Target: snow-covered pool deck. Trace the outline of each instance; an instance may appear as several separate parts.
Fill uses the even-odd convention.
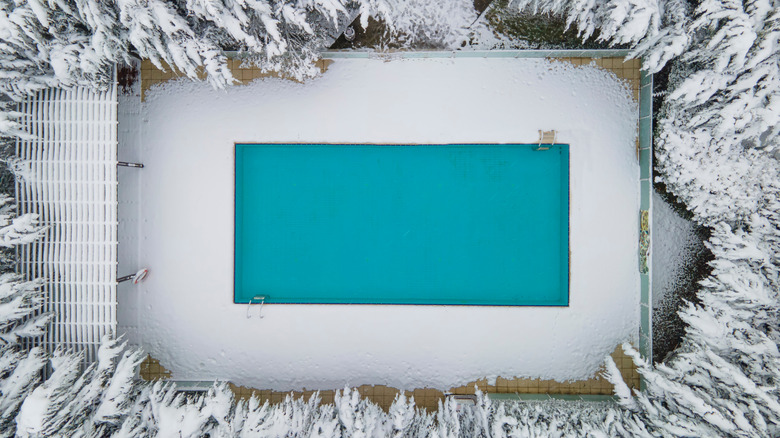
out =
[[[321,78],[302,84],[269,78],[224,92],[188,82],[172,82],[150,89],[141,109],[140,136],[131,136],[130,116],[120,121],[120,159],[143,161],[147,168],[134,174],[120,175],[120,266],[148,265],[153,273],[141,287],[119,286],[119,324],[133,342],[143,346],[179,379],[225,379],[243,385],[280,390],[334,388],[346,385],[383,384],[405,389],[420,387],[448,388],[486,377],[525,377],[563,381],[589,379],[620,341],[637,341],[639,314],[638,234],[639,172],[635,147],[637,107],[617,77],[598,67],[525,59],[337,60]],[[567,308],[506,308],[419,306],[267,306],[264,319],[245,319],[246,306],[232,304],[233,142],[393,142],[428,143],[483,142],[533,142],[539,129],[556,129],[561,141],[571,144],[571,305]]]

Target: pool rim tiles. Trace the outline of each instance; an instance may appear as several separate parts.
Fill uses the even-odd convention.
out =
[[[571,161],[570,145],[566,143],[543,144],[535,143],[479,143],[475,142],[459,143],[383,143],[315,142],[311,143],[295,142],[276,142],[234,141],[232,150],[233,154],[233,244],[233,271],[232,290],[233,304],[242,305],[310,305],[391,306],[464,306],[489,307],[569,307],[571,296]],[[562,273],[560,284],[565,284],[565,298],[561,303],[471,303],[445,302],[441,303],[431,302],[397,302],[329,301],[282,301],[268,302],[245,298],[238,299],[239,285],[238,277],[239,271],[237,262],[238,254],[239,217],[238,194],[239,172],[238,149],[243,146],[265,146],[340,147],[374,147],[378,146],[401,147],[457,147],[492,146],[559,147],[565,156],[558,160],[561,167],[561,190],[560,203],[565,205],[561,212],[565,211],[565,222],[561,220],[560,231],[566,233],[566,238],[561,240],[560,256],[566,263],[561,268]],[[264,296],[271,297],[273,292]]]

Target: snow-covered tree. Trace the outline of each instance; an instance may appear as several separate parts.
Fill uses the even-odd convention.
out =
[[[215,0],[188,0],[185,5],[196,33],[204,35],[206,40],[215,43],[219,46],[208,49],[209,53],[222,55],[220,48],[230,47],[239,50],[241,58],[246,64],[255,66],[264,71],[281,72],[285,75],[300,80],[317,75],[319,71],[313,63],[320,58],[320,52],[337,32],[355,17],[355,7],[361,3],[370,6],[372,2],[359,2],[352,4],[345,1],[302,1],[296,2]],[[214,58],[215,64],[224,65],[224,58]],[[207,68],[210,77],[215,75]]]
[[[4,0],[0,2],[0,48],[0,89],[6,97],[17,100],[23,96],[49,86],[70,85],[80,82],[107,83],[108,78],[107,69],[114,58],[125,51],[112,36],[116,33],[110,29],[110,9],[100,8],[100,2],[87,2],[81,9],[66,1],[42,2],[38,0],[23,2]],[[109,33],[101,32],[109,27]]]
[[[651,436],[641,425],[634,422],[631,414],[612,403],[574,403],[559,401],[535,402],[491,402],[485,394],[477,392],[477,402],[475,406],[460,405],[453,399],[446,399],[434,414],[416,407],[413,400],[399,394],[386,412],[374,403],[361,397],[357,390],[348,389],[338,392],[333,404],[322,404],[317,393],[307,399],[288,396],[279,404],[260,403],[257,398],[235,402],[232,393],[225,384],[217,384],[204,394],[182,394],[176,392],[175,385],[158,382],[154,384],[144,384],[135,399],[134,404],[115,436],[240,437],[262,436],[267,437],[309,436],[325,438],[338,437],[461,437],[465,438],[522,436],[537,437]]]
[[[23,391],[0,393],[0,403],[9,403],[14,409],[8,412],[16,414],[13,422],[4,423],[5,431],[12,432],[21,437],[60,436],[64,437],[85,436],[107,436],[118,430],[133,404],[138,385],[134,379],[143,355],[137,350],[125,350],[125,342],[105,336],[99,349],[97,361],[82,372],[80,366],[82,361],[80,355],[57,349],[51,356],[35,347],[28,356],[20,355],[13,356],[17,361],[15,372],[24,373],[20,381],[27,383]],[[40,370],[48,363],[53,371],[42,383],[31,374],[40,375]]]
[[[643,68],[650,73],[657,73],[668,63],[683,53],[688,47],[691,39],[688,33],[688,26],[690,21],[688,1],[684,0],[668,0],[660,4],[660,22],[657,32],[648,33],[635,44],[629,56],[633,58],[642,58]]]
[[[738,135],[720,136],[714,132],[714,126],[689,127],[687,123],[693,113],[677,106],[669,105],[659,123],[659,131],[656,141],[656,152],[657,166],[667,187],[680,198],[694,214],[694,219],[703,224],[711,226],[721,221],[726,221],[735,225],[744,221],[764,207],[777,195],[780,188],[777,176],[780,171],[780,165],[770,150],[751,148],[740,142]]]
[[[0,137],[19,138],[29,138],[29,134],[25,131],[23,129],[18,120],[22,114],[15,110],[15,102],[11,101],[0,101]]]
[[[691,22],[691,34],[695,36],[687,53],[672,68],[670,92],[662,107],[656,146],[656,155],[661,176],[670,189],[695,213],[695,219],[704,225],[713,225],[722,220],[734,225],[748,220],[780,195],[778,148],[780,144],[780,62],[780,9],[767,7],[760,2],[742,3],[711,1],[703,2],[696,10],[696,19]]]
[[[45,366],[45,355],[42,349],[35,348],[28,352],[23,352],[17,344],[5,344],[0,347],[0,437],[12,437],[15,433],[15,419],[21,405],[25,399],[35,388],[39,384],[42,372]]]
[[[780,435],[780,395],[776,392],[780,381],[780,308],[778,302],[780,288],[780,203],[776,202],[751,217],[744,229],[734,230],[724,222],[715,226],[708,246],[717,258],[712,262],[713,272],[702,284],[698,305],[689,304],[680,314],[687,325],[686,334],[681,345],[666,363],[651,366],[628,345],[623,346],[633,358],[646,382],[646,391],[636,392],[633,396],[621,391],[622,404],[635,413],[647,427],[670,436],[725,436],[768,437]],[[621,388],[620,378],[612,373],[609,378]]]
[[[53,315],[39,312],[45,300],[45,293],[43,289],[41,280],[25,281],[21,276],[10,273],[2,273],[0,277],[0,343],[5,345],[18,343],[21,339],[41,336]],[[33,214],[28,214],[17,216],[12,215],[14,209],[13,198],[6,195],[0,195],[0,247],[12,247],[16,245],[31,243],[42,235],[44,229],[36,225],[37,216]]]
[[[425,47],[431,49],[459,49],[466,38],[470,26],[479,18],[471,0],[430,1],[422,0],[388,0],[387,11],[380,16],[389,24],[384,38],[402,47]]]
[[[44,229],[37,225],[37,215],[29,213],[18,216],[12,215],[15,209],[14,198],[6,195],[0,194],[0,247],[10,247],[15,245],[31,243],[43,235]]]
[[[131,53],[149,59],[161,69],[173,69],[193,79],[205,77],[216,87],[224,87],[234,81],[227,66],[225,50],[239,50],[251,62],[268,71],[281,71],[290,76],[300,78],[316,74],[312,64],[318,57],[328,34],[332,34],[358,11],[379,16],[390,11],[382,0],[279,1],[275,0],[115,0],[101,1],[33,0],[25,2],[0,0],[0,91],[13,100],[46,87],[80,84],[91,86],[106,85],[110,79],[111,66],[116,62],[126,61]]]
[[[0,344],[16,344],[23,338],[41,336],[44,332],[46,326],[51,319],[53,315],[47,313],[42,315],[39,311],[45,299],[40,280],[24,281],[17,274],[0,274]]]
[[[150,60],[159,68],[163,70],[173,69],[193,79],[205,76],[214,87],[223,88],[235,81],[227,66],[227,59],[223,51],[207,33],[198,33],[183,15],[168,2],[160,0],[123,0],[116,2],[119,20],[122,27],[126,42],[137,55]],[[188,11],[197,17],[201,11],[198,4],[192,4],[197,8]],[[222,2],[210,2],[216,7]],[[229,26],[233,23],[222,23]]]
[[[778,70],[778,5],[760,1],[743,3],[704,1],[696,10],[696,17],[691,22],[691,50],[674,64],[671,93],[665,102],[660,120],[656,154],[664,183],[684,201],[698,222],[712,226],[713,234],[708,246],[715,256],[712,273],[697,296],[702,304],[685,307],[680,314],[687,326],[684,341],[667,363],[652,366],[633,352],[634,359],[646,381],[646,390],[623,400],[648,427],[672,436],[778,436],[780,398],[776,390],[780,377],[780,366],[778,318],[780,314],[778,267],[780,263],[780,226],[778,196],[780,192],[780,165],[777,152],[780,111],[777,101],[780,85]]]
[[[662,4],[657,0],[510,0],[510,7],[535,13],[549,13],[565,16],[567,26],[575,26],[580,36],[585,40],[596,34],[601,41],[608,41],[614,44],[634,44],[660,33],[664,13]]]

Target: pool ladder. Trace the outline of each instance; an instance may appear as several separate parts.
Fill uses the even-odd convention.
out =
[[[251,313],[250,313],[252,305],[258,305],[259,303],[259,308],[258,312],[257,317],[261,319],[265,317],[261,315],[262,309],[264,304],[267,297],[266,295],[258,295],[251,298],[248,302],[246,315],[247,319],[251,319]]]
[[[538,146],[533,150],[538,151],[544,151],[549,149],[556,144],[557,136],[557,131],[553,130],[551,131],[547,131],[539,130],[539,137],[540,135]]]

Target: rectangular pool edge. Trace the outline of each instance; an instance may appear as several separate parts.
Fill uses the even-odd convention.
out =
[[[238,246],[241,225],[239,199],[244,187],[238,183],[242,173],[239,169],[239,158],[246,149],[243,147],[283,146],[293,148],[299,147],[308,148],[328,147],[359,148],[373,147],[412,148],[418,147],[431,148],[462,148],[486,146],[536,148],[539,144],[517,143],[480,143],[418,144],[406,143],[402,144],[392,143],[267,143],[235,142],[234,147],[235,194],[234,199],[235,214],[234,245],[234,266],[233,299],[234,304],[258,304],[252,297],[263,295],[268,297],[264,304],[299,305],[375,305],[390,306],[401,305],[424,306],[467,306],[490,307],[568,307],[570,303],[570,242],[571,238],[570,231],[570,156],[568,144],[560,144],[550,145],[561,150],[563,156],[560,160],[561,172],[561,190],[565,190],[560,199],[561,211],[565,213],[565,220],[560,221],[561,236],[560,253],[565,260],[565,275],[561,275],[560,282],[561,297],[553,301],[547,300],[538,303],[528,302],[500,302],[478,299],[465,302],[461,300],[439,300],[435,303],[425,299],[417,300],[394,300],[306,299],[292,300],[282,297],[275,301],[273,292],[262,294],[239,294],[240,265],[237,261],[239,255]],[[478,292],[474,295],[482,296]]]

